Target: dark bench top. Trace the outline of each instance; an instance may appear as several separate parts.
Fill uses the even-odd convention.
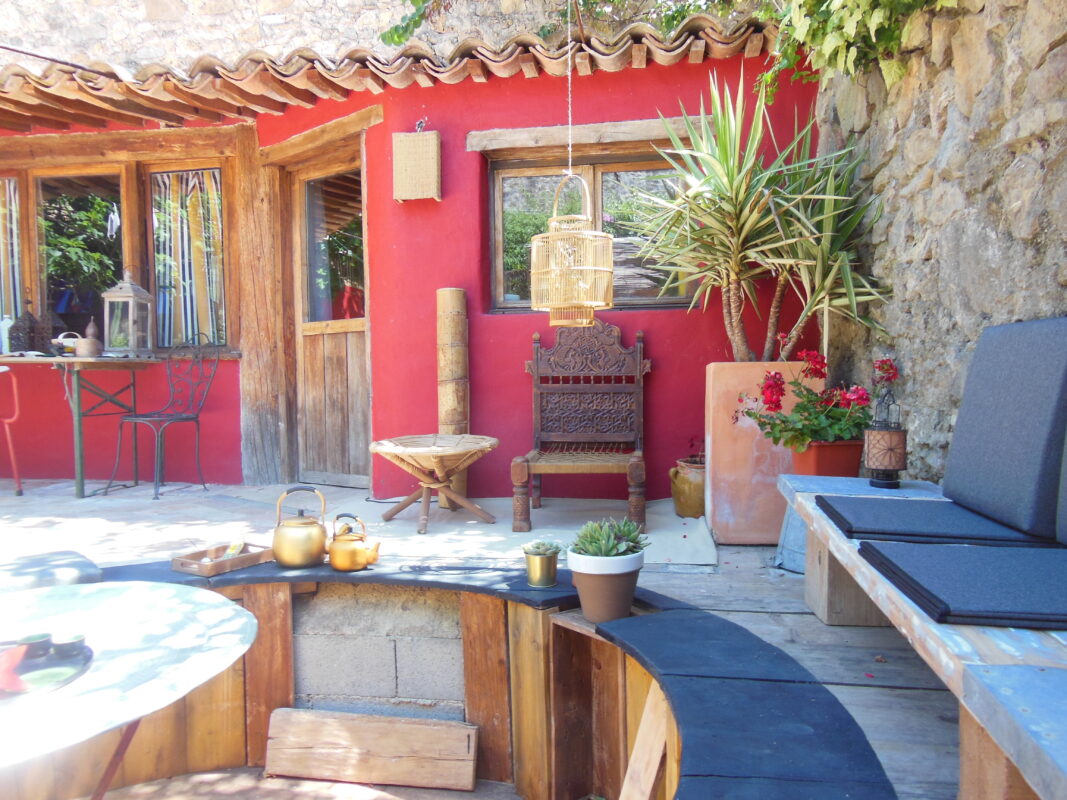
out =
[[[636,602],[658,612],[597,625],[596,632],[636,659],[661,685],[672,707],[682,742],[678,800],[710,800],[717,798],[796,800],[880,800],[897,797],[864,733],[839,700],[791,656],[742,627],[690,605],[638,587]],[[304,569],[285,569],[270,562],[208,578],[173,572],[168,561],[104,568],[104,580],[152,580],[215,588],[259,583],[302,582],[396,585],[482,593],[541,609],[577,607],[578,601],[567,570],[560,570],[558,586],[539,590],[526,585],[524,569],[427,565],[414,562],[380,563],[357,573],[338,572],[326,565]]]

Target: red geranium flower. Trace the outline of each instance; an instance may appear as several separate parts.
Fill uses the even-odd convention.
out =
[[[820,405],[828,407],[832,407],[839,404],[841,389],[833,387],[823,390],[820,395]]]
[[[895,382],[899,377],[899,371],[893,359],[889,358],[885,358],[874,361],[874,376],[873,380],[875,384]]]
[[[846,390],[841,392],[839,403],[840,407],[848,409],[858,406],[860,407],[869,405],[871,400],[869,393],[864,387],[858,385],[854,385]]]
[[[772,412],[776,412],[782,409],[782,399],[785,393],[785,382],[782,373],[776,371],[766,373],[764,380],[761,386],[762,399],[766,410]]]
[[[799,352],[798,356],[805,361],[805,365],[802,369],[802,376],[815,379],[825,379],[827,375],[827,358],[816,351],[805,350]]]

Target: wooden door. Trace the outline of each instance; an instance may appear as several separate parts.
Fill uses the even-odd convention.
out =
[[[363,244],[364,234],[362,171],[358,162],[341,172],[334,165],[326,170],[303,169],[292,173],[293,197],[298,423],[298,477],[302,482],[368,488],[370,476],[370,403],[366,279]]]

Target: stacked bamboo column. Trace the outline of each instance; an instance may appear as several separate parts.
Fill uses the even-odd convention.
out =
[[[437,291],[437,345],[439,434],[469,434],[469,417],[468,328],[465,290],[457,288],[442,288]],[[462,495],[467,496],[467,473],[465,469],[451,479],[451,489]],[[439,504],[442,508],[455,509],[454,505],[445,497],[439,495]]]

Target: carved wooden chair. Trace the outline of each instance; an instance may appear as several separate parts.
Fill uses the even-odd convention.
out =
[[[621,345],[619,328],[596,319],[592,327],[559,329],[554,347],[542,348],[539,333],[533,336],[533,359],[526,362],[526,371],[533,376],[533,411],[534,449],[512,461],[513,503],[513,531],[530,531],[530,506],[541,507],[541,476],[545,474],[588,474],[609,473],[626,475],[629,489],[628,518],[643,525],[645,521],[645,464],[643,454],[643,377],[650,369],[650,361],[643,358],[643,332],[637,332],[635,345],[629,349]]]

